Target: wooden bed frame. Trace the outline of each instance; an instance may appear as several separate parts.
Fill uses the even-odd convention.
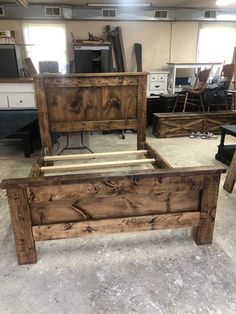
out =
[[[43,148],[36,164],[32,169],[28,178],[2,180],[1,188],[7,190],[8,199],[19,264],[37,263],[35,241],[67,238],[114,232],[124,232],[193,227],[194,240],[198,244],[210,244],[212,241],[220,177],[224,169],[212,167],[174,168],[150,145],[145,141],[146,109],[146,73],[110,73],[97,75],[83,74],[61,76],[57,75],[35,76],[35,81],[41,137]],[[91,130],[123,129],[124,128],[137,128],[137,151],[52,156],[51,131],[63,132]],[[61,171],[73,171],[82,169],[95,169],[94,173],[64,174]],[[131,166],[136,166],[142,164],[147,164],[154,169],[137,169],[129,170]],[[129,169],[105,172],[105,168],[125,167]],[[70,160],[78,162],[58,166],[55,162],[64,162]],[[59,172],[59,174],[46,176],[50,172]],[[104,172],[96,173],[96,169],[103,168]],[[103,162],[97,162],[101,157]],[[82,159],[87,162],[79,163]],[[109,161],[114,156],[115,160]]]

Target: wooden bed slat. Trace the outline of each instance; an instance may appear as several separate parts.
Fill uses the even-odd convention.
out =
[[[112,152],[94,153],[93,154],[89,153],[90,154],[79,154],[63,155],[45,156],[44,159],[46,161],[53,161],[68,160],[87,159],[99,157],[104,157],[126,155],[139,155],[146,154],[147,152],[147,150],[140,150],[136,151],[130,151]]]
[[[155,159],[137,159],[139,160],[135,160],[115,161],[105,162],[91,163],[83,164],[65,165],[51,166],[41,167],[41,171],[44,172],[50,172],[65,171],[76,170],[89,169],[111,167],[116,167],[129,166],[142,164],[146,164],[155,162]]]
[[[39,241],[70,238],[81,236],[86,236],[96,234],[101,234],[123,232],[158,230],[172,228],[180,228],[198,226],[200,221],[200,212],[188,212],[186,213],[171,214],[138,216],[132,217],[110,219],[94,220],[80,222],[52,224],[32,227],[34,240]]]

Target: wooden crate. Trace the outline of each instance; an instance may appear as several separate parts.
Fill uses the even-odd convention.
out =
[[[153,115],[153,134],[157,137],[162,137],[160,138],[169,137],[176,137],[189,136],[192,131],[209,132],[216,134],[220,134],[220,126],[223,124],[236,124],[236,111],[218,111],[220,112],[200,113],[162,113]]]

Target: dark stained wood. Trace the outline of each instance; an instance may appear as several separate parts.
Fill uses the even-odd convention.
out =
[[[41,167],[44,166],[44,154],[43,149],[40,153],[40,154],[36,162],[32,167],[29,173],[29,178],[40,178],[38,177],[43,176],[43,173],[41,173]]]
[[[86,121],[78,122],[68,122],[50,123],[50,130],[56,132],[66,132],[77,131],[79,127],[80,131],[98,131],[102,129],[103,130],[120,129],[136,129],[137,127],[137,120],[135,119],[131,119],[127,120],[123,120],[105,121],[92,121],[84,122]]]
[[[236,111],[222,111],[206,113],[205,114],[201,113],[163,113],[153,114],[153,134],[157,137],[162,137],[160,138],[168,137],[172,137],[189,136],[192,131],[208,132],[212,132],[215,134],[220,134],[220,126],[223,124],[236,124]]]
[[[147,73],[141,72],[137,73],[103,73],[95,74],[45,75],[34,75],[39,116],[42,147],[51,147],[50,131],[59,132],[86,131],[133,129],[137,129],[137,134],[138,150],[144,145],[146,124],[146,89]]]
[[[58,181],[51,185],[51,181],[45,181],[44,185],[36,186],[30,185],[27,190],[29,197],[33,195],[33,198],[30,204],[36,203],[66,200],[73,200],[96,196],[96,197],[101,198],[107,195],[114,197],[114,198],[120,195],[124,195],[128,193],[154,196],[159,196],[159,193],[182,192],[190,193],[192,191],[203,189],[204,176],[200,172],[196,175],[176,176],[165,177],[153,175],[149,177],[142,176],[140,177],[135,176],[125,177],[113,177],[109,176],[105,178],[99,178],[96,180],[89,179],[86,181],[77,178],[77,182],[71,183]]]
[[[149,144],[146,141],[143,148],[146,149],[148,153],[148,156],[155,158],[156,162],[156,167],[159,168],[173,168],[157,151]]]
[[[216,211],[220,179],[220,175],[216,175],[214,176],[206,176],[204,181],[204,185],[202,190],[202,194],[200,208],[200,223],[198,227],[194,231],[194,237],[196,244],[203,245],[212,243]]]
[[[181,228],[197,226],[199,223],[199,218],[200,214],[198,213],[187,212],[187,213],[157,215],[153,215],[111,219],[107,219],[95,221],[87,221],[62,224],[56,224],[37,226],[33,226],[33,234],[36,241],[71,238],[81,236],[90,236],[94,234],[101,234],[121,232],[129,232],[140,231],[157,230],[169,228]]]
[[[148,178],[155,176],[157,180],[161,180],[166,177],[186,177],[187,181],[189,176],[202,175],[208,175],[221,174],[226,172],[226,169],[212,166],[203,167],[186,167],[167,169],[151,169],[136,171],[125,171],[102,173],[92,173],[80,174],[60,175],[47,177],[43,177],[38,180],[27,178],[3,179],[0,185],[1,189],[4,189],[12,187],[20,186],[37,187],[47,185],[54,185],[75,184],[79,182],[93,182],[115,180],[118,178],[127,178],[134,177],[135,179]]]
[[[30,209],[28,204],[28,200],[27,196],[26,189],[22,188],[13,188],[8,190],[7,189],[7,193],[11,218],[15,241],[17,256],[19,264],[28,264],[37,262],[37,256],[36,252],[34,239],[32,233],[32,229],[30,213]]]
[[[79,73],[79,78],[80,77],[86,77],[84,78],[91,77],[96,77],[96,78],[100,77],[104,77],[104,75],[107,77],[119,77],[132,76],[136,77],[137,76],[137,72],[111,72],[107,73]],[[34,76],[37,78],[58,78],[58,75],[56,74],[39,74]],[[73,74],[65,74],[59,76],[62,78],[77,78],[78,76],[77,72]],[[147,76],[148,73],[146,72],[138,72],[138,75],[141,76]]]
[[[37,103],[38,117],[40,131],[41,143],[43,148],[51,148],[52,142],[51,144],[51,139],[49,125],[48,114],[47,99],[46,97],[44,83],[42,79],[34,80],[35,84],[35,90]]]
[[[138,122],[137,139],[137,149],[144,149],[144,145],[146,137],[146,106],[142,105],[147,102],[146,98],[147,90],[147,78],[143,76],[139,76],[141,77],[138,77],[138,93],[137,97],[138,107],[138,114],[137,118],[138,118],[137,124]]]
[[[195,241],[199,244],[209,244],[212,240],[217,199],[220,176],[224,169],[211,167],[194,167],[186,168],[135,171],[105,174],[88,174],[6,180],[1,184],[1,188],[7,188],[12,217],[12,223],[15,234],[19,263],[28,263],[36,261],[36,255],[31,233],[33,227],[34,240],[40,240],[78,236],[92,233],[146,230],[152,230],[166,228],[195,227]],[[30,241],[25,248],[25,240]]]

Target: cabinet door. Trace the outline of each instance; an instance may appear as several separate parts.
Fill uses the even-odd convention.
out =
[[[93,54],[91,50],[75,50],[75,72],[78,73],[92,73],[93,71]]]
[[[7,94],[0,94],[0,108],[8,108],[8,103]]]
[[[20,94],[21,93],[17,94],[10,94],[8,95],[9,107],[12,108],[35,108],[35,97],[33,93],[32,94],[28,93],[23,94],[25,93]]]

